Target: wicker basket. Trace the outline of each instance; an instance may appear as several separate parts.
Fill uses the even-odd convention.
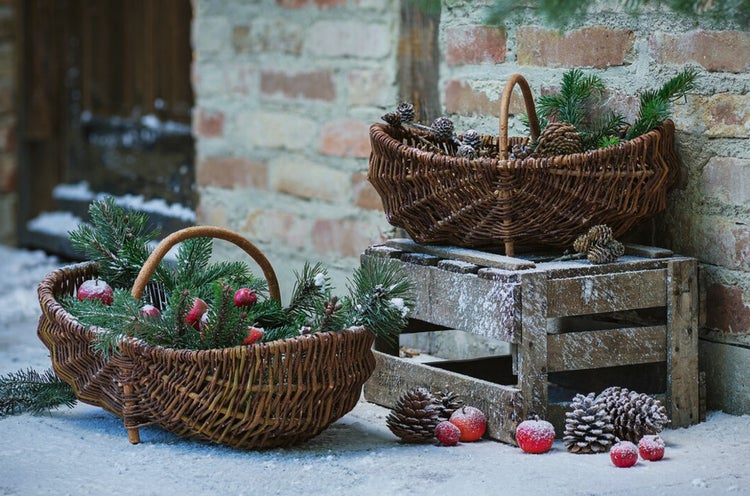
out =
[[[500,158],[462,158],[420,149],[419,132],[383,124],[374,124],[370,127],[371,151],[368,177],[381,198],[388,221],[394,226],[403,228],[418,243],[450,244],[472,248],[491,248],[504,244],[506,255],[514,255],[515,245],[568,247],[576,237],[593,225],[608,224],[617,237],[666,207],[666,192],[676,181],[681,161],[675,149],[673,121],[666,121],[662,126],[632,140],[604,149],[544,158],[509,159],[508,150],[515,145],[528,143],[528,137],[508,137],[508,108],[514,86],[518,84],[523,94],[533,141],[539,136],[539,126],[529,85],[521,75],[515,74],[508,80],[501,98],[499,137],[482,136],[482,144],[498,148]]]
[[[154,346],[133,338],[124,339],[120,353],[107,360],[91,350],[96,331],[78,324],[56,300],[63,295],[72,295],[83,281],[96,276],[96,263],[82,263],[53,271],[44,278],[38,290],[42,313],[38,328],[38,336],[50,350],[53,367],[57,375],[70,384],[81,401],[98,406],[123,418],[132,443],[140,442],[138,427],[156,424],[173,433],[247,449],[261,449],[293,445],[312,438],[354,408],[360,397],[362,386],[374,370],[375,362],[371,349],[374,335],[363,328],[313,334],[261,344],[203,351],[177,350]],[[192,227],[177,232],[163,240],[143,267],[132,289],[133,296],[139,298],[156,266],[171,247],[182,240],[193,237],[212,237],[230,241],[238,245],[259,264],[268,282],[270,297],[279,300],[278,282],[272,268],[261,252],[247,240],[231,231],[213,227]]]

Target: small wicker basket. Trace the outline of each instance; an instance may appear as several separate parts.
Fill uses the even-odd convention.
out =
[[[531,129],[531,140],[538,138],[540,132],[533,99],[528,83],[520,74],[514,74],[507,83],[501,98],[499,136],[481,136],[483,146],[497,147],[499,158],[464,158],[421,149],[420,145],[427,134],[418,130],[408,132],[402,127],[374,123],[370,128],[371,151],[368,177],[381,198],[388,221],[394,226],[403,228],[418,243],[450,244],[471,248],[491,248],[504,244],[506,254],[513,256],[516,245],[567,247],[590,226],[607,223],[618,237],[666,207],[666,192],[676,181],[681,161],[675,149],[673,122],[668,120],[662,126],[636,138],[608,148],[552,157],[517,159],[509,158],[509,148],[529,142],[529,137],[508,137],[508,107],[514,87],[518,85],[522,91]]]
[[[90,262],[70,266],[51,272],[41,282],[38,291],[42,314],[38,328],[38,336],[50,350],[53,368],[58,376],[70,384],[79,400],[102,408],[123,418],[131,442],[140,443],[139,427],[156,424],[175,434],[248,449],[264,449],[298,444],[312,438],[354,408],[360,397],[362,386],[374,370],[375,360],[371,350],[375,335],[363,328],[353,328],[335,332],[322,332],[289,339],[232,348],[197,351],[168,349],[131,338],[124,339],[119,353],[108,360],[91,349],[97,331],[81,325],[60,305],[57,298],[73,294],[82,281],[97,276],[96,264]],[[132,289],[132,296],[140,298],[153,271],[170,248],[184,239],[195,237],[214,237],[235,243],[259,264],[268,283],[270,297],[279,300],[278,282],[270,263],[254,245],[234,232],[219,228],[201,226],[184,229],[167,237],[159,244],[143,267]]]

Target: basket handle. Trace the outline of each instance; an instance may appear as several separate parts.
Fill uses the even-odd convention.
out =
[[[257,247],[244,237],[230,230],[213,226],[193,226],[176,231],[163,239],[150,255],[142,267],[134,283],[131,294],[135,299],[140,299],[151,276],[156,269],[159,263],[173,246],[187,239],[199,237],[210,237],[225,240],[233,243],[245,251],[260,267],[268,284],[269,297],[277,301],[281,301],[279,286],[276,275],[269,261]]]
[[[499,154],[505,159],[509,157],[508,144],[508,129],[509,107],[510,101],[514,87],[517,83],[523,95],[526,111],[528,115],[531,137],[532,140],[536,140],[540,134],[540,128],[533,97],[529,84],[521,74],[512,74],[507,82],[502,94],[500,104],[499,139]]]

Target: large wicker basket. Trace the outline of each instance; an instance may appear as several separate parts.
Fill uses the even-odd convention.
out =
[[[609,224],[617,237],[665,208],[667,190],[676,180],[680,165],[674,142],[674,124],[668,120],[662,126],[634,139],[609,148],[553,157],[517,159],[509,158],[509,148],[529,141],[528,137],[508,137],[508,107],[515,84],[521,88],[529,117],[532,141],[540,135],[539,126],[529,85],[521,75],[515,74],[507,82],[501,98],[499,136],[482,136],[483,145],[497,147],[499,158],[482,158],[468,159],[422,149],[419,131],[407,131],[401,126],[374,124],[370,127],[371,151],[368,178],[381,197],[388,222],[404,229],[418,243],[450,244],[473,248],[488,248],[504,245],[506,254],[513,255],[516,245],[567,247],[589,227],[599,224]]]
[[[37,334],[51,352],[52,365],[57,375],[70,384],[81,401],[98,406],[123,418],[132,443],[140,442],[138,427],[155,424],[180,436],[199,438],[240,448],[261,449],[293,445],[312,438],[354,408],[360,397],[362,386],[374,370],[375,362],[371,349],[375,336],[363,327],[333,332],[320,333],[255,345],[201,351],[177,350],[150,345],[140,340],[128,338],[122,343],[121,351],[108,360],[91,350],[96,331],[81,325],[57,302],[64,295],[72,295],[83,281],[97,276],[96,263],[82,263],[53,271],[44,278],[38,290],[42,311]],[[173,245],[190,237],[214,237],[234,242],[257,262],[268,282],[270,298],[280,299],[276,276],[266,258],[249,241],[230,231],[213,227],[195,227],[182,230],[164,239],[141,270],[132,290],[133,297],[140,298],[156,265]]]

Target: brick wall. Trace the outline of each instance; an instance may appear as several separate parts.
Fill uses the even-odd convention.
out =
[[[333,269],[338,286],[357,264],[359,251],[389,232],[376,194],[367,183],[368,126],[399,100],[396,76],[398,0],[265,0],[249,3],[238,0],[195,0],[194,41],[195,133],[197,140],[197,177],[200,199],[198,222],[225,225],[248,236],[266,252],[279,273],[284,292],[291,290],[291,271],[300,269],[304,260],[321,260]],[[688,64],[700,70],[697,90],[674,106],[679,148],[685,166],[678,185],[669,196],[669,210],[635,232],[632,238],[699,258],[701,262],[702,313],[701,368],[708,373],[709,407],[750,413],[750,394],[742,380],[750,366],[750,94],[750,32],[713,26],[649,6],[636,16],[618,10],[616,2],[594,1],[588,18],[573,28],[560,30],[548,26],[532,12],[520,12],[504,26],[486,26],[483,2],[444,0],[439,35],[441,53],[439,87],[443,109],[461,131],[471,127],[486,133],[497,134],[500,93],[510,73],[524,73],[536,95],[558,84],[563,73],[574,66],[599,73],[610,90],[611,103],[632,120],[639,91],[657,86]],[[520,134],[524,128],[513,119],[510,134]],[[511,110],[522,111],[519,97]]]
[[[383,216],[379,198],[366,180],[369,147],[368,126],[397,101],[395,75],[396,2],[388,0],[265,0],[257,2],[196,0],[193,33],[195,56],[193,76],[195,89],[194,132],[198,142],[196,170],[200,199],[197,213],[199,222],[222,225],[245,234],[267,254],[279,274],[283,293],[291,292],[295,270],[300,271],[305,261],[322,261],[329,267],[338,288],[345,292],[344,279],[358,263],[358,255],[365,247],[380,240],[389,227]]]
[[[596,1],[587,19],[575,27],[561,30],[549,26],[529,12],[520,12],[503,27],[485,27],[483,11],[472,2],[451,2],[452,8],[443,10],[441,21],[441,44],[446,55],[441,67],[441,94],[446,113],[453,117],[459,130],[471,127],[497,135],[499,97],[508,75],[519,72],[528,79],[536,95],[559,83],[562,73],[574,67],[597,72],[610,90],[611,104],[631,118],[639,91],[657,86],[689,64],[701,72],[697,90],[673,106],[684,169],[677,187],[670,195],[668,210],[632,235],[636,240],[673,249],[677,252],[696,257],[701,261],[702,314],[701,368],[708,373],[708,406],[738,413],[750,413],[750,392],[744,382],[750,363],[750,175],[750,32],[726,27],[714,27],[702,20],[695,22],[668,11],[649,8],[636,16],[622,12],[611,2]],[[524,128],[514,121],[510,134],[521,134]],[[522,112],[520,97],[513,109]]]
[[[15,72],[15,30],[13,4],[12,0],[1,0],[0,5],[0,243],[11,244],[15,241],[16,211],[17,200],[16,187],[17,166],[15,140],[16,120],[14,94]]]

